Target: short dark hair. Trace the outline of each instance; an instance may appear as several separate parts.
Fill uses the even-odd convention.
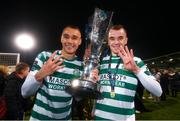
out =
[[[120,24],[117,24],[115,25],[110,26],[109,30],[117,30],[124,29],[124,30],[127,36],[127,31],[125,27],[124,26]]]
[[[81,31],[79,27],[75,25],[66,25],[63,30],[63,32],[66,28],[70,28],[79,30],[81,34]]]
[[[27,69],[29,66],[27,63],[21,62],[17,64],[15,68],[15,72],[19,74],[21,74],[23,70]]]

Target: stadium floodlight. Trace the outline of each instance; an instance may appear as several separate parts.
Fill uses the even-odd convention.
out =
[[[174,60],[172,59],[171,57],[169,60],[170,62]]]
[[[28,50],[33,48],[34,46],[35,45],[33,36],[27,33],[20,33],[22,34],[18,34],[15,38],[15,42],[18,47],[24,50]]]

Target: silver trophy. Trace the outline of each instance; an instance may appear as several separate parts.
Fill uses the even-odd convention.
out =
[[[105,37],[107,33],[112,18],[113,12],[106,12],[98,8],[96,8],[94,12],[93,18],[91,23],[89,25],[89,32],[85,33],[87,34],[87,37],[90,41],[91,53],[89,57],[84,62],[84,71],[80,77],[81,78],[76,78],[72,80],[69,86],[67,86],[66,91],[76,97],[78,97],[82,98],[87,97],[97,99],[103,98],[101,97],[100,88],[100,84],[96,83],[93,82],[95,82],[94,79],[91,74],[92,70],[99,67],[99,60],[102,50],[102,46],[105,40]]]

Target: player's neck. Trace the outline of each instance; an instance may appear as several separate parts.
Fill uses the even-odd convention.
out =
[[[74,54],[70,54],[62,50],[62,54],[65,59],[70,60],[74,59],[75,57],[75,52]]]
[[[111,53],[112,56],[116,56],[118,55],[112,52]]]

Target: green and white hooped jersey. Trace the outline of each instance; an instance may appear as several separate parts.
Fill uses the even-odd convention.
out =
[[[63,65],[65,65],[65,67],[56,71],[51,75],[46,77],[43,82],[43,85],[38,89],[34,106],[32,112],[30,120],[60,120],[58,119],[65,120],[70,120],[71,118],[71,113],[72,97],[71,95],[65,92],[65,87],[70,84],[70,80],[74,78],[75,78],[74,71],[78,69],[81,74],[83,69],[82,62],[77,60],[77,56],[75,59],[71,60],[64,60]],[[52,53],[53,52],[47,52],[43,51],[45,52],[40,53],[35,60],[35,61],[31,70],[33,73],[34,74],[38,72],[44,63],[48,60]],[[61,51],[57,51],[55,58],[60,55],[61,55]]]
[[[104,98],[105,99],[99,100],[97,100],[95,107],[95,120],[118,120],[118,121],[122,120],[131,121],[135,120],[134,100],[135,92],[136,94],[136,89],[138,81],[136,77],[132,72],[128,71],[123,68],[123,64],[122,60],[118,57],[116,56],[112,56],[111,63],[111,69],[112,75],[114,78],[114,75],[116,80],[115,83],[115,97],[111,97],[110,95],[111,89],[111,85],[109,79],[108,68],[109,64],[110,56],[107,56],[102,59],[100,69],[100,77],[101,91]],[[139,67],[143,67],[144,65],[143,61],[140,59],[136,57],[134,57],[135,62],[136,62]],[[117,74],[115,74],[113,75],[116,71],[116,65],[118,64],[119,58],[120,60],[120,64],[118,68]]]

